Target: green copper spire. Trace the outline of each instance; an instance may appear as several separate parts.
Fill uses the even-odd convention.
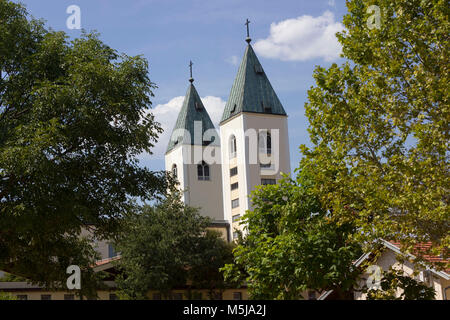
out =
[[[248,112],[283,115],[287,115],[285,111],[269,81],[250,43],[246,49],[243,59],[241,63],[228,100],[225,107],[221,122],[223,122],[236,115],[242,112]],[[247,37],[248,40],[251,38]],[[247,25],[248,28],[248,20]]]
[[[190,83],[182,107],[180,111],[174,128],[172,132],[172,136],[169,142],[166,153],[167,153],[179,145],[186,144],[194,145],[194,125],[196,120],[202,123],[202,138],[205,131],[212,129],[216,130],[199,96],[197,91],[192,83],[193,79],[191,74]],[[183,129],[189,132],[190,138],[186,136],[175,139],[174,132],[179,130],[177,129]],[[201,138],[202,145],[208,144],[213,145],[219,145],[219,141],[205,142],[204,143]],[[218,137],[217,132],[214,136]]]

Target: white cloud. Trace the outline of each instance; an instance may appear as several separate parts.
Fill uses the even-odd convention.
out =
[[[321,58],[327,61],[338,59],[341,52],[341,46],[335,37],[336,32],[342,31],[344,27],[340,22],[336,22],[333,12],[327,11],[318,17],[313,17],[308,15],[304,15],[294,19],[289,19],[276,23],[272,23],[270,29],[270,34],[268,38],[257,41],[254,45],[255,50],[262,56],[269,58],[279,59],[285,61],[304,61],[317,58]]]
[[[179,96],[172,99],[165,104],[160,104],[155,107],[151,111],[155,117],[155,120],[160,123],[164,131],[159,137],[156,145],[152,150],[153,154],[153,158],[163,159],[171,134],[184,100],[184,96]],[[206,109],[217,130],[226,102],[219,97],[211,96],[207,96],[202,98],[201,99]]]
[[[201,99],[216,129],[218,129],[219,123],[222,116],[223,112],[226,102],[219,97],[211,96],[207,96],[202,98]]]
[[[230,64],[235,66],[239,64],[239,60],[238,56],[234,55],[226,59],[226,62]]]
[[[328,3],[328,5],[332,7],[336,7],[336,5],[335,0],[329,0]]]

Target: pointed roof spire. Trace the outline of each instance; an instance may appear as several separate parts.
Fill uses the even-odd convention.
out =
[[[181,110],[180,111],[175,125],[172,131],[171,137],[166,152],[167,153],[169,152],[177,146],[183,144],[195,145],[194,128],[195,122],[198,121],[202,123],[202,135],[201,140],[203,144],[203,136],[206,131],[210,129],[215,129],[214,125],[209,116],[194,85],[191,82],[186,93]],[[219,145],[219,141],[212,140],[209,144],[212,145]],[[184,131],[190,134],[183,136]],[[174,132],[178,136],[173,136]],[[217,132],[216,133],[216,137],[218,137]],[[177,129],[183,129],[180,131]]]
[[[246,20],[245,26],[246,24],[247,30],[247,37],[245,41],[249,44],[250,44],[251,40],[249,32],[249,26],[250,22],[248,18]]]
[[[241,63],[222,116],[221,123],[242,112],[264,113],[266,114],[287,115],[271,84],[264,71],[250,43],[246,49],[243,59]]]
[[[192,84],[194,81],[192,74],[192,69],[193,63],[191,60],[189,65],[190,69],[190,77],[189,82]]]

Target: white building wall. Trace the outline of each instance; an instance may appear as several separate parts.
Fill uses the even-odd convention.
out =
[[[220,134],[222,150],[222,165],[224,205],[225,219],[229,221],[232,227],[231,232],[238,230],[244,231],[243,226],[237,221],[233,222],[233,217],[238,215],[243,216],[247,210],[251,209],[251,200],[249,196],[256,186],[261,185],[261,178],[269,178],[279,180],[282,172],[289,174],[290,172],[289,147],[287,117],[283,116],[267,114],[249,113],[244,112],[220,125]],[[260,166],[260,159],[258,143],[259,130],[269,130],[274,133],[277,131],[278,135],[272,133],[272,163],[275,165],[270,169],[262,169]],[[236,158],[230,159],[230,137],[235,134],[237,145],[237,151]],[[236,166],[238,169],[238,175],[234,177],[230,177],[230,169]],[[232,200],[239,197],[239,207],[234,209],[231,206]],[[238,182],[239,185],[238,190],[231,191],[230,187],[233,182]]]
[[[222,150],[222,167],[223,189],[223,202],[225,219],[233,226],[230,231],[233,233],[236,223],[232,224],[232,216],[239,214],[242,216],[248,208],[248,204],[246,200],[247,196],[247,192],[246,188],[247,182],[246,170],[245,166],[246,160],[245,153],[241,151],[245,149],[244,140],[245,142],[243,113],[224,123],[220,127],[220,135]],[[236,137],[236,157],[230,159],[230,140],[233,135]],[[239,208],[232,209],[231,201],[239,197]],[[235,167],[238,169],[238,173],[235,177],[230,177],[230,169]],[[231,184],[237,182],[238,182],[239,186],[237,190],[231,191]]]
[[[400,262],[396,253],[391,250],[385,250],[374,264],[375,265],[380,267],[382,272],[388,272],[390,268],[403,271],[403,274],[424,282],[427,285],[433,288],[436,292],[435,300],[449,299],[448,294],[449,290],[447,290],[447,296],[444,289],[450,285],[450,280],[445,279],[432,272],[426,271],[428,275],[426,278],[424,275],[424,271],[420,271],[416,276],[414,273],[415,267],[413,263],[406,261]],[[360,277],[358,285],[360,287],[365,285],[370,275],[366,272]],[[366,294],[355,290],[355,300],[367,300]],[[397,289],[396,296],[399,297],[402,293],[402,289]]]
[[[183,192],[182,195],[182,199],[185,203],[189,202],[189,198],[185,188],[187,178],[186,173],[186,168],[183,162],[183,153],[187,153],[184,147],[180,145],[169,152],[165,156],[165,166],[166,170],[171,172],[174,164],[177,166],[177,178],[179,183],[180,188]]]
[[[223,212],[222,174],[220,159],[221,149],[217,146],[202,146],[182,145],[172,150],[166,155],[165,160],[166,171],[170,171],[175,163],[178,169],[178,180],[180,184],[180,190],[183,190],[183,200],[185,204],[194,207],[200,208],[200,215],[211,217],[214,220],[225,220]],[[210,176],[210,180],[199,180],[197,172],[197,164],[204,161],[209,165]],[[215,153],[217,160],[209,159],[206,154]]]

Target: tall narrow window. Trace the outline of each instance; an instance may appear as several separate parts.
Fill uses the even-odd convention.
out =
[[[259,136],[259,152],[262,153],[271,154],[271,149],[272,145],[271,136],[269,131],[260,131]]]
[[[236,138],[233,134],[230,138],[230,159],[235,158],[236,156],[237,147]]]
[[[261,153],[265,153],[266,151],[266,131],[260,131],[259,134],[258,140],[259,148],[259,152]]]
[[[206,164],[203,160],[202,163],[197,165],[198,176],[198,180],[210,180],[210,170],[208,164]]]
[[[177,166],[175,163],[172,167],[172,173],[175,178],[179,177],[178,176]]]
[[[108,244],[108,257],[111,258],[117,256],[117,254],[112,244]]]
[[[237,167],[233,167],[235,168],[231,168],[230,171],[230,177],[237,175],[238,171]]]
[[[239,207],[239,198],[232,200],[231,204],[232,208],[236,208]]]

